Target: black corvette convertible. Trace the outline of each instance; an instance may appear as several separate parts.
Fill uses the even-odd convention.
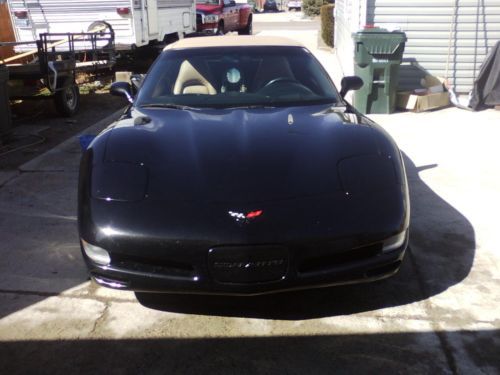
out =
[[[97,136],[83,155],[80,170],[78,219],[82,251],[92,278],[102,286],[139,291],[247,295],[375,280],[397,273],[408,244],[409,204],[407,181],[400,151],[389,135],[372,121],[360,114],[343,99],[346,91],[361,87],[362,81],[356,77],[345,77],[340,94],[323,68],[306,48],[290,40],[280,38],[227,36],[184,39],[167,47],[151,68],[136,95],[128,83],[116,82],[110,92],[128,97],[131,105],[122,118]]]

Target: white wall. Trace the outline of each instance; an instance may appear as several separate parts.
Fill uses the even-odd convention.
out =
[[[336,0],[335,5],[335,47],[341,64],[341,68],[345,76],[354,74],[353,54],[354,52],[354,44],[352,38],[352,34],[361,29],[366,23],[366,0]]]

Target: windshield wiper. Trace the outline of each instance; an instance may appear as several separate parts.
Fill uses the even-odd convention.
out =
[[[183,110],[199,110],[199,108],[192,107],[184,105],[175,104],[171,103],[151,103],[147,104],[143,104],[138,107],[143,108],[165,108]]]
[[[271,108],[275,108],[276,106],[265,104],[253,104],[249,105],[240,105],[236,106],[222,107],[224,109],[254,109]]]

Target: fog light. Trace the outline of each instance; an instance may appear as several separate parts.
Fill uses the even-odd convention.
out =
[[[97,246],[91,244],[81,239],[82,244],[85,254],[93,261],[98,264],[103,265],[108,265],[111,261],[109,253],[105,250]]]
[[[383,247],[382,251],[385,252],[389,252],[393,250],[395,250],[401,247],[404,243],[406,238],[407,232],[408,231],[404,231],[402,232],[389,238],[383,242]]]

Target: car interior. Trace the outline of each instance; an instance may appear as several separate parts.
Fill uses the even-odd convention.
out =
[[[271,100],[277,102],[295,100],[315,100],[327,98],[336,99],[336,91],[333,84],[316,61],[307,53],[294,53],[290,54],[270,53],[261,54],[255,53],[232,53],[224,54],[212,52],[204,54],[200,53],[160,60],[149,75],[153,78],[144,90],[141,101],[160,103],[165,102],[170,102],[188,105],[201,105],[210,103],[214,104],[227,102],[232,103],[251,103]]]

